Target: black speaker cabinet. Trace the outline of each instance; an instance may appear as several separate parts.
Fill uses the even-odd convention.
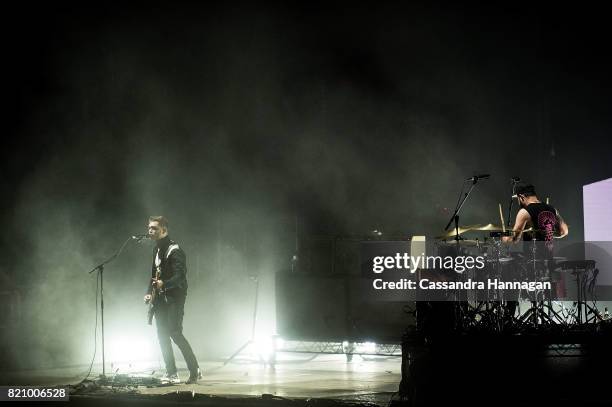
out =
[[[277,330],[282,338],[292,340],[315,340],[328,341],[346,337],[347,333],[346,290],[345,280],[342,276],[326,275],[319,275],[307,273],[277,273],[275,290],[276,294],[276,308]]]
[[[414,313],[416,303],[412,301],[377,301],[364,291],[371,280],[365,279],[357,275],[320,275],[308,273],[282,272],[276,274],[276,305],[277,331],[282,338],[290,340],[352,341],[359,342],[371,341],[382,343],[400,343],[403,332],[408,328],[416,324]]]

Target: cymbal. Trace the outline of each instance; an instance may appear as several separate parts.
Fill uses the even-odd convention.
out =
[[[440,239],[444,239],[448,238],[453,237],[456,235],[456,230],[457,229],[453,228],[449,230],[449,231],[442,235],[435,238]],[[470,230],[471,226],[467,226],[465,227],[459,227],[458,231],[459,235],[460,235]]]
[[[496,225],[492,224],[489,224],[485,225],[473,225],[470,230],[489,231],[502,231],[504,228],[501,226]]]
[[[489,224],[484,225],[482,224],[476,224],[474,225],[465,226],[459,228],[459,235],[471,231],[502,231],[503,227],[497,225]],[[457,234],[455,228],[453,228],[447,232],[443,235],[436,237],[439,239],[443,239],[453,237]]]

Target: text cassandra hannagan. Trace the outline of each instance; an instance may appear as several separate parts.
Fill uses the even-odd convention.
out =
[[[463,281],[431,281],[427,279],[421,279],[418,283],[418,288],[426,290],[480,290],[484,289],[511,290],[526,290],[530,291],[539,290],[547,290],[551,289],[551,282],[529,281],[500,281],[496,279],[488,279],[487,283],[480,281],[474,281],[470,279]],[[373,282],[373,288],[377,290],[397,289],[402,290],[407,290],[416,289],[416,283],[414,280],[402,279],[395,281],[385,281],[376,278]]]

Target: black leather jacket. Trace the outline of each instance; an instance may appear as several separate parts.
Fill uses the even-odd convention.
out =
[[[151,277],[154,278],[156,274],[156,258],[158,253],[161,261],[160,265],[161,273],[160,278],[163,282],[163,290],[167,296],[186,296],[188,286],[186,276],[187,272],[185,252],[176,243],[167,236],[159,241],[153,251],[153,259],[151,273]],[[147,293],[151,293],[152,287],[150,282]]]

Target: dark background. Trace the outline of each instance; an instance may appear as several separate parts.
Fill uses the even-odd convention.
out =
[[[498,202],[507,207],[513,175],[535,184],[542,199],[548,196],[570,225],[571,239],[582,239],[582,185],[612,176],[608,136],[612,132],[609,27],[606,10],[588,6],[563,7],[558,4],[448,5],[427,2],[377,6],[249,4],[195,5],[23,5],[5,9],[2,29],[6,111],[2,165],[5,192],[2,201],[2,285],[21,291],[26,326],[10,339],[35,350],[11,356],[16,364],[88,362],[93,346],[95,277],[86,272],[114,252],[129,235],[143,232],[148,215],[164,214],[170,219],[171,235],[187,249],[191,289],[185,327],[205,357],[229,351],[249,337],[252,287],[248,275],[259,275],[263,281],[260,330],[269,334],[274,328],[272,273],[289,267],[297,235],[363,235],[376,228],[387,233],[436,236],[442,232],[465,179],[473,174],[490,173],[492,178],[480,183],[463,210],[462,224],[499,223]],[[117,331],[143,319],[141,300],[150,260],[149,247],[130,246],[107,270],[110,321],[119,320]],[[66,327],[56,339],[44,337],[57,326]]]

